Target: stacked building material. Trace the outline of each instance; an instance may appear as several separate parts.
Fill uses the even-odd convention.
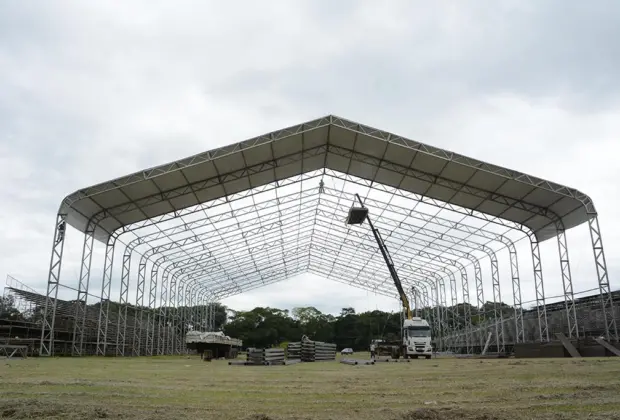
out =
[[[304,362],[327,361],[335,360],[336,356],[336,344],[309,340],[305,335],[302,339],[301,354],[301,360]]]
[[[302,343],[300,342],[289,342],[287,346],[287,359],[301,359],[301,355]]]
[[[247,361],[254,365],[280,365],[284,364],[285,357],[285,353],[283,348],[269,348],[265,349],[251,349],[247,354]]]

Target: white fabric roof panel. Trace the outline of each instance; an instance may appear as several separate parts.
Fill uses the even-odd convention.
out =
[[[540,216],[545,212],[554,212],[567,229],[583,223],[596,212],[591,200],[584,194],[571,188],[443,150],[334,116],[322,118],[136,173],[80,190],[65,197],[58,212],[67,215],[67,223],[84,232],[90,219],[96,224],[95,237],[104,242],[111,232],[123,226],[227,195],[318,169],[326,168],[457,205],[517,223],[525,223],[541,241],[555,236],[554,215]]]

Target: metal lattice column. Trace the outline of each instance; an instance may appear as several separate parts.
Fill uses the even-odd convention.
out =
[[[127,315],[128,303],[129,283],[129,279],[131,263],[131,253],[126,251],[123,255],[122,269],[121,274],[121,285],[119,302],[118,313],[116,347],[116,356],[125,356],[126,336]]]
[[[94,242],[94,234],[95,226],[89,221],[85,234],[83,245],[79,280],[78,284],[77,297],[75,304],[75,314],[73,324],[72,356],[82,356],[84,333],[84,328],[86,319],[87,303],[90,275]]]
[[[52,356],[54,353],[54,327],[56,315],[58,288],[60,281],[60,275],[64,246],[64,242],[66,230],[66,214],[58,214],[56,220],[49,271],[45,305],[43,311],[41,337],[39,356]]]
[[[138,279],[136,289],[136,304],[138,308],[138,314],[134,314],[134,334],[132,342],[132,354],[135,356],[139,356],[143,354],[142,350],[143,346],[142,340],[143,324],[144,290],[145,292],[146,272],[147,261],[145,255],[142,255],[139,262],[138,271]]]
[[[564,227],[560,220],[556,222],[557,238],[561,270],[565,308],[567,316],[568,332],[569,338],[578,337],[578,330],[576,309],[574,299],[572,279],[568,251],[568,247]]]
[[[513,297],[515,325],[515,339],[516,343],[524,342],[524,332],[523,317],[522,300],[518,262],[518,255],[514,243],[510,242],[508,246],[510,258]]]
[[[549,342],[549,335],[547,319],[546,307],[542,269],[542,264],[540,256],[539,243],[537,239],[533,234],[530,238],[531,251],[533,262],[536,299],[538,322],[539,326],[539,336],[541,342]]]
[[[607,341],[613,337],[616,341],[619,339],[617,326],[614,314],[614,309],[613,296],[611,292],[606,262],[598,218],[595,213],[588,221],[597,274],[600,294],[601,298],[601,307],[604,318],[605,326],[605,334]]]
[[[493,285],[494,305],[495,339],[497,347],[499,353],[505,353],[504,329],[503,322],[503,312],[502,307],[498,308],[498,302],[502,303],[501,296],[501,291],[499,277],[498,261],[495,253],[490,250],[489,255],[491,259],[491,268]]]
[[[117,235],[113,233],[108,239],[105,252],[105,257],[102,281],[101,294],[98,322],[97,351],[97,355],[105,356],[107,353],[108,339],[107,335],[108,331],[109,315],[112,272],[113,268],[115,244],[117,239]]]

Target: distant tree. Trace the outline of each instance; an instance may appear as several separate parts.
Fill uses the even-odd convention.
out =
[[[342,308],[340,316],[343,317],[349,315],[355,315],[356,313],[354,308],[350,307],[345,307],[347,308]]]
[[[13,296],[9,295],[0,297],[0,319],[19,320],[23,319],[21,312],[15,307],[15,301]]]

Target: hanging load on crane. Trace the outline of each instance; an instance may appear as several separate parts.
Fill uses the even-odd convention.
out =
[[[371,344],[373,354],[381,356],[386,355],[396,359],[400,358],[401,354],[404,358],[417,358],[421,355],[430,360],[432,354],[431,337],[431,329],[427,321],[418,317],[413,317],[409,301],[387,248],[379,232],[374,226],[368,215],[370,211],[364,205],[359,195],[355,194],[361,206],[361,207],[354,206],[350,208],[346,222],[350,225],[360,225],[367,220],[373,234],[398,292],[401,300],[404,319],[402,324],[401,339],[399,342],[387,342],[383,340],[374,340]]]

